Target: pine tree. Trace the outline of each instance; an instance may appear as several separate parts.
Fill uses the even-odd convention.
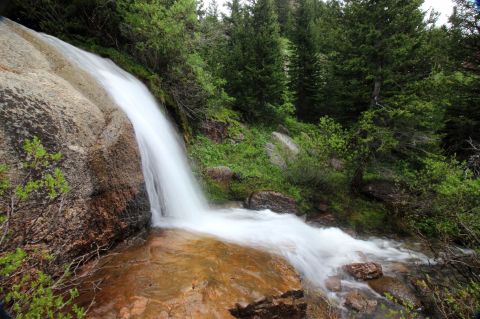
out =
[[[248,83],[245,83],[246,61],[248,54],[246,45],[248,37],[247,38],[246,29],[248,16],[244,9],[241,6],[239,0],[233,0],[227,4],[230,10],[230,15],[224,18],[227,38],[225,50],[225,59],[223,75],[227,82],[226,86],[228,94],[236,99],[235,106],[238,110],[243,110],[243,108],[247,103],[243,91]]]
[[[241,7],[238,0],[234,0],[230,3],[231,15],[227,20],[228,26],[227,34],[229,38],[227,46],[229,54],[225,69],[225,77],[228,82],[228,93],[236,99],[235,107],[242,112],[246,120],[254,120],[274,118],[278,115],[279,108],[283,105],[286,86],[286,77],[283,58],[281,40],[277,18],[272,0],[258,0],[252,3],[251,7]]]
[[[253,45],[253,58],[249,61],[251,64],[247,66],[247,77],[254,100],[248,110],[249,117],[256,118],[261,116],[266,117],[271,117],[275,115],[276,109],[282,105],[284,101],[283,99],[286,88],[286,74],[285,74],[279,25],[272,0],[257,0],[252,9],[252,27],[251,42]]]
[[[462,159],[466,159],[474,153],[470,142],[480,143],[480,8],[470,1],[466,0],[455,0],[455,9],[450,21],[452,25],[449,31],[449,50],[445,53],[453,62],[453,74],[450,78],[444,94],[449,101],[447,112],[444,143],[448,152]]]
[[[275,6],[282,36],[289,37],[293,27],[294,19],[292,12],[293,10],[293,5],[294,1],[290,0],[275,0]]]
[[[343,19],[346,44],[342,53],[342,60],[338,64],[337,73],[345,78],[345,99],[342,106],[347,116],[354,119],[364,110],[381,105],[396,94],[405,93],[407,84],[426,77],[430,71],[430,67],[427,62],[427,58],[421,54],[424,41],[425,29],[424,14],[421,9],[422,0],[399,1],[395,0],[346,0],[344,6],[344,14]]]
[[[307,120],[317,121],[320,113],[319,109],[322,101],[322,96],[321,96],[324,79],[321,68],[319,55],[316,42],[317,38],[315,20],[315,0],[300,0],[293,37],[293,42],[295,46],[295,53],[291,69],[291,81],[292,87],[295,97],[295,105],[297,114],[300,119]]]

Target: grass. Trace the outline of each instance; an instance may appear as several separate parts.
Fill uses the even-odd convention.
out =
[[[211,200],[216,201],[239,200],[244,200],[253,190],[272,190],[281,192],[291,196],[298,201],[302,200],[301,189],[287,180],[280,168],[270,163],[265,149],[265,145],[269,140],[272,130],[267,128],[254,128],[236,127],[236,133],[242,133],[245,139],[237,144],[228,138],[224,143],[216,144],[203,135],[199,135],[195,137],[189,148],[189,153],[191,158],[196,164],[196,175],[202,177],[204,186]],[[204,173],[206,168],[216,166],[227,166],[240,176],[240,180],[232,182],[231,187],[227,190],[223,190],[215,185]]]

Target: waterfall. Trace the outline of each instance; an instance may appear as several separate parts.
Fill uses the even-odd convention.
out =
[[[43,35],[44,39],[59,50],[71,61],[92,75],[126,114],[133,125],[141,154],[144,175],[152,211],[152,225],[158,227],[177,227],[217,237],[226,241],[262,249],[285,257],[308,282],[323,288],[326,277],[333,274],[344,264],[365,259],[386,263],[390,261],[407,260],[424,257],[402,248],[398,243],[382,239],[361,240],[355,239],[337,228],[319,228],[311,226],[295,215],[274,213],[268,210],[254,211],[239,209],[211,210],[208,205],[189,168],[182,141],[158,104],[143,83],[117,66],[113,62],[77,48],[51,36]]]

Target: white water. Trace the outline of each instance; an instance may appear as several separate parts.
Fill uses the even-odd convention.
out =
[[[79,49],[51,36],[43,35],[46,40],[61,51],[65,56],[95,77],[127,115],[133,124],[141,153],[144,174],[152,211],[153,226],[164,227],[177,227],[212,235],[231,242],[263,249],[283,256],[309,281],[315,285],[322,287],[327,276],[335,273],[339,267],[347,263],[364,260],[366,254],[368,259],[382,262],[407,260],[421,256],[400,248],[395,242],[379,239],[367,241],[355,239],[337,228],[316,228],[308,225],[296,216],[288,214],[277,214],[268,210],[252,211],[241,209],[213,210],[209,208],[191,173],[182,144],[178,135],[146,87],[137,79],[120,68],[110,61]]]

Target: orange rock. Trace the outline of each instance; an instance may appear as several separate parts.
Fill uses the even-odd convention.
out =
[[[237,303],[245,306],[268,296],[280,296],[289,291],[303,289],[296,271],[281,258],[253,249],[221,242],[212,238],[208,238],[178,230],[166,230],[152,234],[144,245],[131,248],[107,258],[100,262],[95,273],[83,283],[82,289],[91,292],[84,292],[78,301],[87,306],[93,296],[92,283],[102,280],[95,297],[96,303],[89,312],[89,318],[124,318],[129,319],[142,318],[146,319],[161,318],[166,314],[171,318],[232,318],[229,309],[235,308]],[[287,309],[292,308],[282,299]]]

